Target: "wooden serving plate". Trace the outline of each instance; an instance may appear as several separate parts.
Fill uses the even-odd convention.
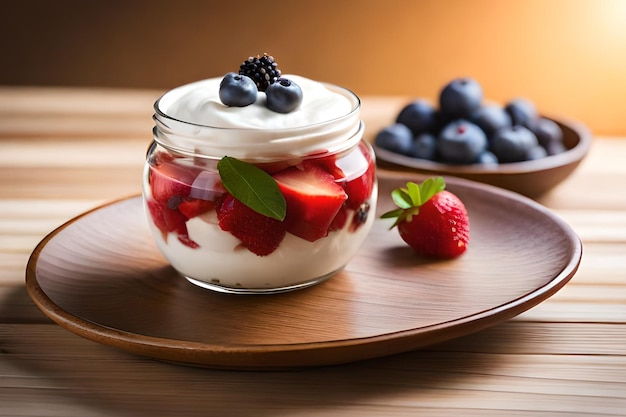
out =
[[[199,366],[236,369],[270,369],[338,364],[404,352],[474,332],[513,317],[553,295],[576,273],[582,254],[581,240],[564,221],[526,197],[487,185],[447,177],[448,188],[463,200],[470,214],[471,242],[464,256],[451,261],[436,261],[419,258],[401,241],[396,230],[388,230],[390,222],[378,219],[364,246],[344,270],[327,281],[307,289],[276,295],[230,295],[204,290],[177,276],[153,245],[139,196],[116,201],[78,216],[49,234],[34,250],[26,268],[26,285],[31,298],[46,315],[68,330],[93,341],[157,359]],[[391,208],[390,190],[412,180],[422,180],[417,174],[386,174],[379,177],[379,214]]]

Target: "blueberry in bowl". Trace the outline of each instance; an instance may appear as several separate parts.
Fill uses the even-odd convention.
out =
[[[479,84],[471,78],[463,77],[454,80],[444,86],[439,95],[439,107],[429,106],[424,98],[415,99],[404,107],[394,122],[374,134],[373,140],[378,166],[383,169],[416,171],[422,173],[455,176],[486,183],[514,191],[532,198],[538,198],[555,187],[572,173],[587,154],[591,144],[591,134],[583,124],[570,120],[546,116],[538,111],[533,101],[526,98],[515,98],[505,103],[486,102]],[[390,129],[397,133],[393,141],[387,138]]]
[[[385,127],[378,133],[375,139],[375,145],[381,148],[386,149],[394,153],[407,156],[412,155],[414,140],[412,132],[406,125],[399,123],[395,123]]]
[[[483,130],[476,125],[463,119],[459,119],[448,124],[443,128],[438,137],[437,148],[442,159],[450,163],[463,164],[471,164],[478,160],[481,154],[486,151],[488,146],[487,137]]]
[[[442,112],[450,118],[467,118],[472,116],[479,108],[483,99],[483,91],[481,86],[477,81],[472,78],[466,77],[462,77],[453,80],[443,87],[440,93],[439,100],[439,107]]]
[[[410,128],[412,132],[416,135],[423,132],[431,132],[435,130],[438,123],[437,110],[428,100],[418,99],[406,104],[399,113],[396,119],[396,123],[402,124]]]
[[[472,121],[477,125],[490,137],[498,130],[502,128],[509,127],[513,125],[511,117],[504,107],[494,103],[490,103],[480,107],[477,112],[476,112]]]
[[[534,133],[524,126],[518,125],[502,128],[494,133],[491,144],[491,148],[498,159],[501,163],[520,162],[535,159],[532,155],[535,148],[540,148],[537,138]]]

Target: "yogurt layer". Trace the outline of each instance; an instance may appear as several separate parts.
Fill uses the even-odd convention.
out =
[[[296,285],[321,277],[329,275],[343,268],[358,250],[367,236],[375,218],[371,212],[366,221],[354,232],[350,230],[349,223],[355,212],[351,212],[348,224],[343,229],[331,232],[328,236],[312,243],[288,233],[276,251],[269,255],[260,257],[242,247],[238,239],[220,229],[217,223],[216,213],[212,211],[206,214],[189,220],[186,225],[190,236],[200,247],[194,249],[182,244],[174,233],[168,234],[165,240],[157,239],[157,245],[173,267],[186,277],[212,285],[221,286],[230,288],[265,289]],[[372,207],[376,206],[377,190],[374,188],[370,202]],[[156,227],[150,222],[150,227]]]

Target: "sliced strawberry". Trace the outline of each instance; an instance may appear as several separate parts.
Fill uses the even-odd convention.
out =
[[[272,162],[268,162],[260,163],[255,164],[257,167],[270,174],[277,172],[298,164],[303,161],[300,159],[290,159],[288,160],[284,160]]]
[[[186,198],[181,201],[178,205],[178,209],[187,219],[191,219],[212,209],[215,207],[215,203],[211,201],[204,200],[192,198]]]
[[[172,209],[165,205],[153,200],[148,200],[147,203],[153,222],[159,230],[166,232],[187,233],[186,224],[187,218],[176,209]]]
[[[347,202],[346,203],[349,208],[356,210],[370,198],[372,192],[375,179],[375,166],[373,161],[370,161],[366,172],[356,178],[345,183],[345,191],[348,196]]]
[[[332,222],[347,198],[347,196],[342,187],[335,182],[333,176],[325,170],[314,164],[310,164],[304,169],[300,169],[295,166],[274,174],[273,176],[286,200],[286,217],[284,221],[288,232],[307,240],[314,241],[327,235]]]
[[[337,159],[335,154],[327,156],[308,160],[304,161],[305,164],[313,164],[317,164],[325,170],[332,175],[335,180],[339,180],[345,178],[345,174],[343,170],[337,165]],[[307,165],[303,168],[307,169]]]
[[[329,231],[334,231],[344,229],[342,228],[346,225],[348,218],[348,210],[346,205],[342,205],[342,206],[332,221],[330,227],[329,226]]]
[[[185,245],[193,249],[196,249],[200,247],[199,244],[192,240],[187,233],[182,233],[178,235],[178,240]]]
[[[177,164],[174,160],[170,161],[167,159],[160,161],[156,166],[151,169],[150,174],[150,184],[153,197],[158,203],[167,204],[171,197],[182,198],[189,197],[191,190],[191,185],[198,173],[197,170]]]
[[[172,209],[151,199],[147,201],[148,208],[153,221],[156,226],[163,234],[165,239],[167,233],[172,232],[176,233],[179,241],[192,249],[198,248],[200,246],[189,237],[186,225],[187,218],[177,209]]]
[[[221,229],[229,232],[240,240],[243,246],[252,252],[259,256],[269,255],[276,250],[282,241],[286,233],[284,222],[263,215],[256,212],[237,200],[231,194],[226,194],[217,207],[218,222]]]

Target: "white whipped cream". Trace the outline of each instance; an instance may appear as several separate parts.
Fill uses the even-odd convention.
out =
[[[274,112],[265,106],[266,96],[264,92],[259,92],[256,102],[248,106],[242,107],[230,107],[223,104],[219,97],[219,88],[222,78],[213,78],[199,81],[179,87],[167,93],[160,103],[160,109],[169,116],[178,120],[200,125],[224,128],[263,129],[281,129],[302,127],[332,120],[349,113],[352,109],[352,105],[346,96],[330,90],[323,84],[297,75],[286,75],[282,77],[289,79],[298,84],[304,93],[302,103],[298,109],[286,114]]]
[[[255,103],[245,107],[228,107],[219,100],[219,84],[223,78],[212,78],[184,85],[169,91],[160,98],[155,105],[155,140],[165,146],[186,153],[204,154],[218,159],[225,155],[256,162],[306,156],[326,151],[335,152],[352,147],[362,138],[363,128],[359,113],[360,105],[359,99],[350,91],[295,75],[284,75],[302,88],[303,101],[297,110],[285,114],[272,111],[265,106],[265,93],[260,92]]]

